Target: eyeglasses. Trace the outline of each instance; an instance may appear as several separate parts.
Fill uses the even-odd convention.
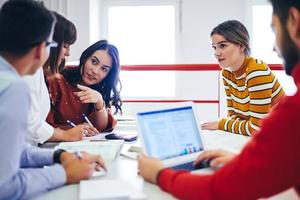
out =
[[[54,48],[58,46],[58,43],[54,41],[49,41],[51,42],[47,41],[45,43],[48,48],[49,45],[50,48]]]

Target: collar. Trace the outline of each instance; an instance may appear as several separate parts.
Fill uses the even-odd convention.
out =
[[[0,57],[0,71],[9,71],[13,73],[18,76],[20,76],[19,74],[13,66],[6,60],[1,55]]]
[[[246,69],[251,58],[247,56],[246,56],[243,63],[239,69],[233,72],[233,73],[236,77],[240,77],[241,75],[245,73]]]

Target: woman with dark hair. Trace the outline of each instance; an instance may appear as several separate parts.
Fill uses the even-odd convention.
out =
[[[56,12],[53,12],[56,17],[58,22],[55,27],[53,36],[53,40],[58,43],[56,48],[51,48],[50,51],[50,55],[48,59],[43,66],[45,76],[53,75],[62,71],[65,65],[65,57],[70,55],[69,50],[70,52],[70,45],[74,44],[77,38],[77,33],[75,25],[64,17]]]
[[[118,51],[116,47],[110,44],[105,40],[101,40],[87,48],[81,55],[79,67],[75,68],[65,69],[61,72],[61,76],[59,78],[51,77],[48,78],[48,87],[52,103],[50,112],[47,118],[47,121],[54,126],[66,129],[70,127],[70,122],[77,124],[81,124],[87,121],[83,116],[86,115],[91,122],[88,128],[85,128],[85,134],[89,136],[97,134],[99,132],[110,131],[116,126],[116,121],[113,117],[110,107],[114,106],[116,112],[121,112],[122,102],[120,96],[120,91],[117,86],[121,86],[119,78],[120,64]]]
[[[71,141],[82,140],[83,126],[79,126],[74,128],[67,131],[58,128],[54,128],[49,124],[45,121],[50,109],[50,103],[49,94],[47,87],[45,83],[44,72],[48,75],[54,74],[58,72],[60,67],[63,68],[65,61],[65,57],[69,55],[69,46],[73,44],[76,40],[76,29],[73,23],[61,15],[55,12],[52,13],[55,15],[57,21],[55,25],[53,35],[53,39],[56,43],[48,43],[50,53],[49,57],[42,69],[41,67],[33,76],[28,76],[24,77],[25,80],[30,88],[31,104],[28,121],[29,129],[28,133],[26,137],[27,142],[33,145],[41,144],[47,141]]]
[[[257,131],[258,131],[261,124],[261,120],[268,114],[273,106],[284,96],[284,92],[277,79],[266,64],[260,60],[250,56],[249,37],[248,31],[244,25],[238,21],[234,20],[230,20],[222,23],[215,27],[211,32],[212,46],[215,52],[215,56],[217,59],[222,70],[223,83],[224,83],[226,95],[228,113],[228,117],[217,121],[202,123],[202,129],[211,130],[223,130],[228,132],[250,136]]]

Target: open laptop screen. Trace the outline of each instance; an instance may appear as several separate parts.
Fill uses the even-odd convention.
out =
[[[203,143],[201,139],[197,123],[193,111],[192,106],[183,107],[163,110],[147,112],[137,113],[137,118],[144,143],[145,147],[145,152],[150,156],[162,159],[168,159],[179,156],[192,153],[198,152],[203,150]]]

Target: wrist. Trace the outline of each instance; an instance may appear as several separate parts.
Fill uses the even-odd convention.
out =
[[[60,142],[65,141],[69,141],[67,139],[68,134],[66,134],[66,131],[59,128],[55,128],[54,131],[53,135],[51,136],[52,137],[47,140],[49,141]]]
[[[101,112],[105,109],[106,105],[105,107],[105,103],[103,100],[101,104],[100,102],[95,104],[94,103],[94,107],[96,111]]]
[[[156,175],[155,179],[155,183],[158,184],[159,184],[159,179],[161,174],[165,169],[166,168],[161,168],[163,169],[160,169]]]
[[[63,166],[65,162],[69,159],[75,157],[72,155],[74,154],[66,151],[62,153],[60,157],[60,162]]]

